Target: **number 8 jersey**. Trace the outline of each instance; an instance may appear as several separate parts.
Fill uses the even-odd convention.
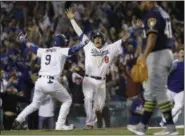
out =
[[[51,47],[53,48],[39,48],[37,52],[37,58],[38,56],[41,60],[41,67],[39,73],[39,75],[42,75],[53,76],[57,78],[60,78],[61,73],[64,67],[65,62],[67,57],[68,57],[69,48]]]
[[[123,50],[122,45],[122,40],[119,40],[111,44],[104,45],[103,44],[101,48],[96,48],[93,42],[91,41],[83,48],[85,53],[85,73],[86,75],[102,77],[103,78],[105,78],[106,74],[106,73],[114,58],[121,54],[122,54]],[[88,40],[87,36],[85,35],[84,34],[81,41],[82,45],[84,41]]]

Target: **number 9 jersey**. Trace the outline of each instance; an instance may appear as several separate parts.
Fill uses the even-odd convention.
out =
[[[41,61],[41,67],[39,73],[39,75],[48,75],[53,76],[57,78],[60,78],[61,73],[64,67],[65,62],[67,57],[68,57],[69,48],[51,47],[53,48],[39,48],[37,52],[37,57],[39,57]]]

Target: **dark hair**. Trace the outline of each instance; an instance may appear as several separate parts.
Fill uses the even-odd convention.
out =
[[[105,37],[103,33],[99,31],[93,31],[91,34],[91,38],[92,42],[96,37],[101,37],[103,44],[102,42],[103,46],[105,42]]]

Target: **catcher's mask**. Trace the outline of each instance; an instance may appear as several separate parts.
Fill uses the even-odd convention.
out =
[[[65,35],[62,34],[58,34],[54,36],[52,40],[52,44],[53,46],[62,47],[66,47],[68,42],[68,41],[65,36]]]
[[[94,32],[92,32],[91,37],[91,39],[93,42],[96,37],[100,37],[102,40],[102,45],[106,44],[105,43],[105,38],[104,34],[98,31]]]

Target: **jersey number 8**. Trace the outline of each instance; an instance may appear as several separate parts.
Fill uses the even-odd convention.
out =
[[[104,58],[105,63],[108,63],[109,62],[109,58],[110,57],[106,56]]]

